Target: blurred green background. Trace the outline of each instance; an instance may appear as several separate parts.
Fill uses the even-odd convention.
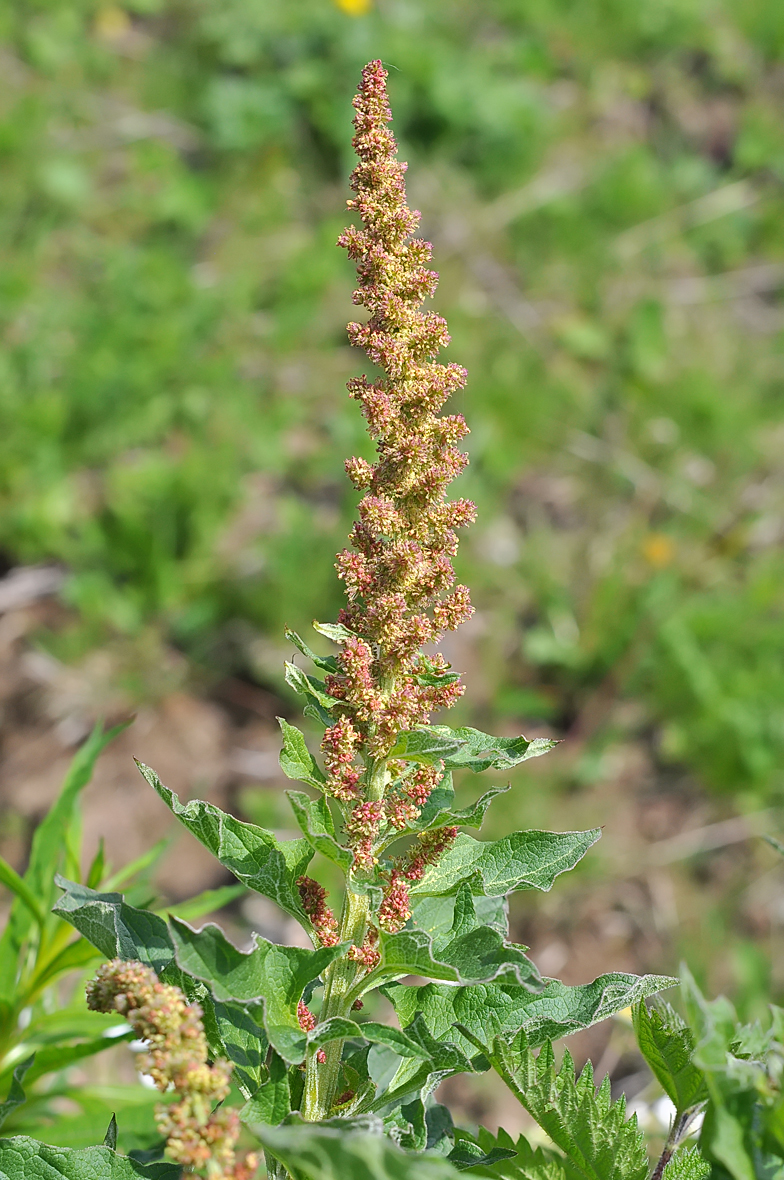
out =
[[[37,640],[66,663],[118,639],[138,652],[133,692],[155,696],[159,651],[173,644],[204,680],[228,675],[278,693],[281,628],[334,617],[341,598],[332,563],[354,512],[342,458],[371,450],[344,384],[364,363],[345,343],[354,274],[334,240],[345,222],[352,96],[363,62],[378,56],[388,65],[396,133],[442,280],[435,302],[453,333],[448,357],[468,366],[471,382],[454,407],[469,418],[471,464],[459,490],[477,500],[480,520],[465,538],[458,563],[479,611],[451,654],[471,675],[464,720],[569,737],[569,750],[524,818],[575,827],[570,800],[608,778],[608,750],[639,748],[659,789],[715,794],[728,814],[778,806],[784,785],[784,414],[784,6],[776,0],[140,0],[120,5],[83,0],[7,0],[0,10],[0,237],[0,545],[6,566],[54,561],[67,568],[68,623]],[[767,987],[767,970],[747,947],[734,976]],[[723,947],[725,926],[702,926],[706,946]]]

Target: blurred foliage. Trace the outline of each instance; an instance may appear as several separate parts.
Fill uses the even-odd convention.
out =
[[[259,637],[333,615],[341,596],[331,565],[354,509],[341,458],[368,451],[360,415],[343,385],[362,365],[345,344],[353,274],[334,241],[343,224],[350,156],[350,101],[362,62],[377,55],[389,64],[397,133],[443,280],[436,300],[454,335],[450,355],[469,367],[472,382],[458,400],[473,429],[464,491],[478,500],[480,520],[463,547],[461,575],[474,587],[485,679],[474,688],[474,709],[584,734],[607,696],[639,699],[662,761],[692,767],[711,785],[776,798],[784,747],[782,386],[784,7],[773,0],[454,0],[290,0],[136,0],[123,6],[91,0],[10,0],[0,11],[1,272],[0,281],[0,543],[9,563],[57,559],[71,570],[66,593],[82,619],[71,649],[152,626],[211,667],[270,681],[278,672]]]

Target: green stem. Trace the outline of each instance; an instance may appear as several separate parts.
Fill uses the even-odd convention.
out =
[[[308,1121],[318,1121],[327,1117],[336,1097],[344,1040],[334,1040],[324,1047],[325,1061],[318,1062],[318,1050],[309,1050],[306,1062],[306,1076],[301,1115]],[[320,1023],[336,1016],[348,1016],[351,1009],[351,992],[363,967],[345,956],[330,964],[324,975],[324,995],[320,1019]],[[361,947],[367,931],[369,908],[368,895],[354,892],[348,880],[341,918],[340,939]],[[368,800],[382,799],[386,773],[386,760],[382,759],[370,765],[367,792]]]

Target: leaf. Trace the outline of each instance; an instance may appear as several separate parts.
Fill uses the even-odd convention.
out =
[[[8,1117],[16,1108],[24,1103],[26,1099],[23,1082],[35,1059],[35,1055],[32,1055],[16,1066],[13,1071],[10,1088],[5,1100],[0,1105],[0,1128],[4,1124]]]
[[[259,1127],[256,1132],[265,1149],[282,1162],[295,1180],[454,1180],[456,1172],[443,1158],[435,1154],[406,1152],[382,1134],[352,1129],[352,1120],[335,1119],[319,1125],[300,1123],[284,1127]]]
[[[340,671],[339,666],[334,656],[326,657],[320,657],[304,642],[298,634],[285,626],[284,631],[285,638],[290,642],[317,667],[332,673],[337,673]]]
[[[296,781],[301,781],[320,790],[327,780],[307,747],[304,736],[300,730],[279,716],[278,720],[283,736],[283,745],[279,758],[281,768],[287,777]]]
[[[356,638],[356,633],[341,624],[320,623],[314,620],[312,624],[313,628],[319,633],[330,639],[336,643],[344,643],[349,639]]]
[[[496,1154],[492,1164],[473,1163],[474,1175],[501,1180],[566,1180],[565,1160],[561,1155],[541,1147],[533,1148],[522,1135],[515,1141],[503,1130],[499,1130],[497,1137],[493,1136],[485,1128],[479,1127],[475,1140],[477,1149],[490,1155],[503,1151],[508,1153],[504,1158]],[[468,1145],[474,1138],[462,1129],[459,1133],[459,1145]]]
[[[244,1097],[249,1098],[257,1092],[265,1073],[265,1060],[269,1046],[263,1026],[263,1013],[260,1006],[223,1003],[212,999],[208,1004],[202,1000],[203,1016],[209,1044],[220,1046],[220,1054],[234,1064],[232,1079],[237,1085]]]
[[[181,982],[174,958],[174,950],[164,918],[149,911],[138,909],[125,902],[121,894],[113,892],[100,893],[86,886],[71,882],[57,875],[56,883],[64,892],[53,912],[74,926],[107,959],[137,960],[153,968],[157,975],[178,986]]]
[[[784,856],[784,844],[776,838],[770,835],[766,834],[763,837],[767,843],[783,856]]]
[[[418,1014],[406,1029],[406,1033],[419,1047],[423,1062],[415,1060],[404,1060],[391,1080],[388,1089],[377,1097],[370,1109],[377,1110],[391,1108],[407,1099],[419,1098],[424,1101],[446,1077],[459,1073],[474,1072],[474,1065],[460,1046],[450,1040],[432,1037],[422,1017]]]
[[[439,761],[444,761],[448,755],[456,754],[462,745],[461,740],[453,736],[453,732],[446,727],[441,727],[447,732],[441,733],[436,731],[436,727],[429,727],[410,731],[404,731],[399,734],[389,754],[392,759],[412,761],[425,764],[432,764]]]
[[[0,856],[0,882],[20,899],[27,908],[34,919],[39,926],[43,924],[44,917],[37,899],[32,891],[26,884],[22,877]]]
[[[307,984],[315,980],[332,961],[347,949],[343,945],[315,950],[277,945],[256,934],[254,948],[248,953],[239,952],[227,939],[218,926],[209,923],[198,932],[176,918],[171,918],[170,929],[179,967],[189,975],[207,984],[216,1000],[263,1005],[265,1031],[273,1048],[289,1063],[298,1063],[304,1060],[308,1040],[297,1019],[297,1005]]]
[[[708,1098],[703,1072],[691,1061],[696,1040],[692,1031],[669,1005],[662,1004],[649,1010],[642,1001],[633,1006],[633,1023],[640,1051],[662,1087],[676,1107],[676,1120],[688,1110]]]
[[[371,1043],[387,1045],[399,1055],[405,1057],[421,1057],[425,1055],[420,1045],[399,1029],[375,1022],[366,1022],[361,1024],[349,1018],[334,1017],[316,1026],[308,1035],[308,1045],[312,1047],[320,1047],[335,1039],[354,1038],[362,1038]]]
[[[486,1052],[492,1063],[512,1092],[550,1138],[565,1154],[575,1175],[583,1180],[647,1180],[648,1166],[644,1137],[637,1125],[636,1114],[627,1122],[625,1095],[612,1103],[609,1076],[605,1077],[599,1089],[595,1089],[592,1066],[589,1061],[576,1081],[571,1055],[566,1051],[561,1068],[557,1073],[551,1042],[546,1041],[538,1056],[534,1057],[524,1033],[520,1033],[513,1051],[499,1036]]]
[[[429,933],[433,939],[435,952],[451,937],[457,899],[460,893],[459,889],[455,894],[448,896],[419,896],[411,898],[412,920],[415,927]],[[508,935],[508,904],[505,897],[485,897],[481,895],[473,897],[474,908],[477,924],[491,927],[499,932],[505,939]]]
[[[445,726],[432,726],[433,730],[444,735],[451,734],[461,742],[458,752],[444,761],[446,769],[468,768],[476,772],[492,768],[499,770],[509,769],[530,758],[540,756],[559,744],[557,740],[538,738],[529,741],[522,736],[514,738],[493,737],[470,727],[451,729]]]
[[[573,868],[602,834],[599,828],[583,832],[555,833],[535,830],[513,833],[497,841],[480,842],[462,833],[435,865],[429,867],[421,881],[411,887],[411,895],[426,894],[438,895],[454,893],[463,881],[470,881],[474,893],[499,896],[524,888],[535,888],[548,892],[558,875]]]
[[[132,1037],[133,1033],[129,1031],[115,1035],[108,1034],[86,1041],[81,1041],[71,1045],[60,1042],[36,1050],[34,1062],[28,1073],[28,1084],[50,1072],[59,1071],[80,1060],[90,1057]]]
[[[325,683],[306,674],[293,663],[286,661],[284,665],[284,677],[287,684],[298,693],[315,702],[323,708],[328,711],[335,707],[339,702],[327,692]]]
[[[674,1153],[664,1169],[662,1180],[706,1180],[711,1170],[710,1162],[706,1161],[696,1146],[682,1148]]]
[[[340,867],[344,874],[348,875],[352,867],[354,857],[352,852],[339,844],[335,837],[334,825],[328,803],[324,797],[314,800],[301,792],[289,790],[286,793],[298,824],[312,848]]]
[[[303,874],[314,854],[306,839],[279,841],[271,831],[238,820],[211,804],[200,800],[192,800],[182,806],[176,794],[164,787],[153,770],[137,762],[140,771],[184,826],[243,884],[276,902],[283,910],[301,921],[307,921],[301,906],[296,880]]]
[[[102,1144],[115,1152],[117,1147],[117,1124],[116,1115],[113,1113]]]
[[[446,1158],[457,1168],[461,1170],[478,1166],[489,1166],[504,1160],[515,1158],[518,1154],[516,1149],[496,1147],[487,1152],[467,1139],[461,1139]]]
[[[130,724],[130,720],[104,732],[100,721],[73,758],[58,797],[34,833],[28,866],[22,880],[27,891],[35,899],[40,915],[47,915],[55,898],[54,875],[61,862],[65,834],[69,831],[75,804],[80,793],[90,780],[96,760],[107,744]],[[19,950],[27,937],[35,919],[27,901],[18,896],[13,903],[3,936],[0,940],[0,995],[10,999],[14,988]]]
[[[75,1180],[180,1180],[180,1168],[164,1161],[147,1164],[119,1155],[107,1146],[73,1149],[46,1145],[26,1136],[16,1136],[0,1140],[0,1180]]]
[[[678,982],[668,977],[638,976],[621,973],[608,973],[587,984],[571,986],[549,979],[539,995],[515,984],[493,983],[458,988],[432,984],[413,986],[398,983],[386,985],[382,990],[394,1006],[401,1026],[405,1029],[419,1011],[433,1036],[437,1038],[450,1034],[464,1047],[468,1044],[457,1033],[461,1025],[485,1043],[497,1034],[507,1038],[524,1029],[531,1048],[589,1027],[624,1009],[643,998]]]
[[[283,1060],[277,1053],[273,1053],[270,1060],[269,1077],[239,1112],[240,1120],[253,1129],[255,1124],[279,1125],[291,1112],[291,1095],[287,1067]]]
[[[478,829],[482,826],[487,811],[490,805],[497,796],[510,790],[509,786],[492,788],[479,798],[475,803],[464,809],[452,809],[451,805],[455,792],[446,790],[441,798],[441,786],[432,792],[430,797],[418,820],[411,825],[411,830],[418,831],[426,830],[435,825],[443,826],[450,825],[467,827]]]

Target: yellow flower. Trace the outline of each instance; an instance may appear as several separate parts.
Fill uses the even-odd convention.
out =
[[[650,565],[656,568],[665,568],[671,564],[675,556],[675,544],[668,535],[661,533],[651,533],[644,540],[642,546],[643,555]]]
[[[335,4],[345,13],[351,16],[358,17],[365,15],[369,12],[372,6],[372,0],[334,0]]]

